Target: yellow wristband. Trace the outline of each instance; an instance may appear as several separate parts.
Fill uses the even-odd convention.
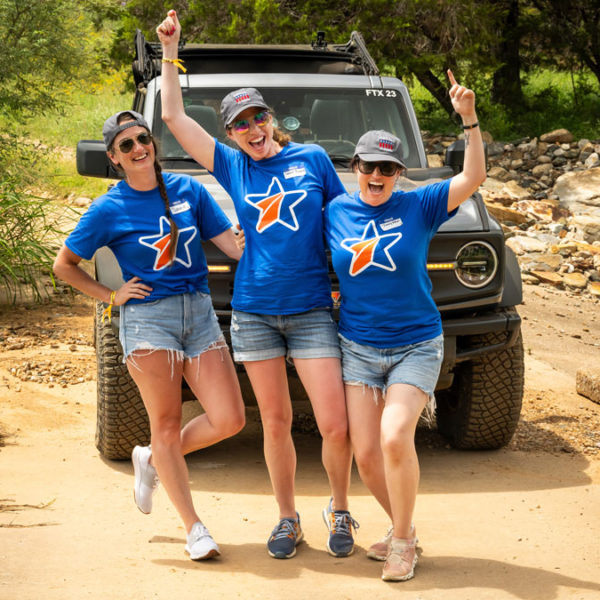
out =
[[[112,291],[110,297],[110,302],[108,306],[104,309],[102,314],[101,321],[103,323],[105,322],[105,318],[108,317],[108,322],[111,323],[111,317],[112,307],[114,304],[115,297],[116,295],[116,291]]]
[[[177,58],[176,59],[162,58],[162,63],[169,63],[173,64],[184,73],[188,72],[187,71],[187,69],[183,66],[183,62],[181,59]]]

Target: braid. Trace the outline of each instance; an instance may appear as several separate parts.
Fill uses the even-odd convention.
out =
[[[173,265],[176,255],[178,232],[178,228],[172,217],[165,185],[162,175],[162,169],[160,164],[157,159],[155,159],[154,168],[156,175],[160,194],[164,202],[165,206],[166,215],[169,221],[170,227],[170,241],[169,252],[170,264]]]

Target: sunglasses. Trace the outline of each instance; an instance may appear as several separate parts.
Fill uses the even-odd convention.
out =
[[[119,142],[118,147],[121,152],[125,154],[131,152],[134,146],[135,140],[142,145],[150,145],[153,139],[150,133],[145,132],[140,134],[133,138],[127,138]]]
[[[396,163],[388,161],[376,162],[370,162],[359,159],[358,164],[358,169],[361,173],[369,175],[373,173],[377,167],[382,175],[387,177],[392,176],[399,170],[399,165]]]
[[[234,122],[231,126],[231,129],[240,134],[244,134],[248,132],[250,128],[250,119],[243,119]],[[261,111],[252,117],[255,124],[259,127],[264,127],[267,123],[269,119],[270,113],[267,111]]]

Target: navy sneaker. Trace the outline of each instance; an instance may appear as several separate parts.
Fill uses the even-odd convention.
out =
[[[267,544],[268,553],[271,557],[279,559],[284,559],[293,557],[296,553],[296,546],[303,538],[303,533],[301,529],[299,516],[296,512],[297,519],[287,518],[281,519],[272,532]]]
[[[339,510],[334,511],[332,508],[332,498],[327,506],[323,511],[323,518],[329,530],[329,536],[327,544],[327,550],[332,556],[339,557],[343,557],[351,555],[354,550],[354,541],[351,528],[358,529],[359,525],[351,516],[349,511]]]

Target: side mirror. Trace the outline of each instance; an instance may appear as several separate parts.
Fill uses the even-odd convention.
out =
[[[464,139],[459,139],[454,142],[447,148],[444,161],[444,164],[452,168],[454,175],[462,171],[464,162],[464,154],[465,144]],[[484,148],[486,172],[488,168],[488,161],[487,144],[483,141]]]
[[[117,179],[121,179],[124,177],[114,169],[106,153],[106,148],[103,141],[93,140],[82,140],[77,143],[76,160],[77,171],[80,175],[104,178]]]

